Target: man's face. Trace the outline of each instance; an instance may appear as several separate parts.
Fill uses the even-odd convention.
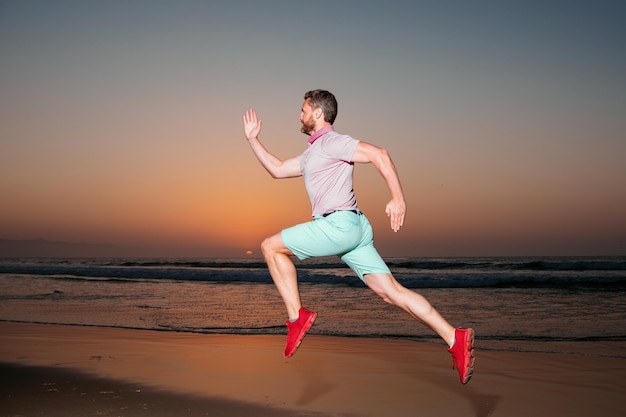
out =
[[[315,132],[315,123],[313,114],[314,112],[312,108],[309,103],[310,99],[307,99],[303,104],[302,109],[301,107],[300,122],[302,123],[301,132],[305,134],[310,135]]]

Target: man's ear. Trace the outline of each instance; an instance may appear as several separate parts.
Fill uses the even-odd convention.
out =
[[[317,119],[323,119],[323,110],[320,108],[318,108],[314,110],[314,117]]]

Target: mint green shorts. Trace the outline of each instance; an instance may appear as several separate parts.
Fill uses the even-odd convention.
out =
[[[296,225],[282,231],[281,236],[284,244],[290,250],[301,260],[312,257],[337,256],[344,262],[364,281],[364,275],[375,273],[389,274],[390,270],[375,248],[373,242],[373,229],[367,217],[361,213],[358,214],[350,211],[337,211],[325,217],[318,216],[312,221]]]

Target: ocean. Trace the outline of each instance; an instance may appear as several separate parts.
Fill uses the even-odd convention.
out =
[[[0,321],[111,327],[182,332],[248,334],[285,334],[285,309],[263,261],[255,258],[227,259],[154,259],[132,258],[49,259],[18,258],[0,260]],[[399,282],[425,296],[452,325],[475,328],[477,349],[568,353],[626,358],[626,257],[543,257],[523,258],[484,257],[480,258],[391,258],[385,259]],[[310,334],[354,337],[356,344],[361,337],[401,338],[430,343],[443,343],[433,332],[398,309],[386,304],[363,284],[348,268],[335,258],[320,258],[297,262],[303,305],[319,313]]]

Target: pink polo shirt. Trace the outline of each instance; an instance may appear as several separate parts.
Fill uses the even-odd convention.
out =
[[[308,148],[298,157],[301,165],[301,172],[303,176],[306,189],[312,205],[312,216],[317,216],[337,210],[357,210],[357,204],[353,188],[353,174],[354,164],[352,160],[359,141],[347,135],[342,135],[334,131],[333,126],[327,126],[313,134],[309,140]]]

